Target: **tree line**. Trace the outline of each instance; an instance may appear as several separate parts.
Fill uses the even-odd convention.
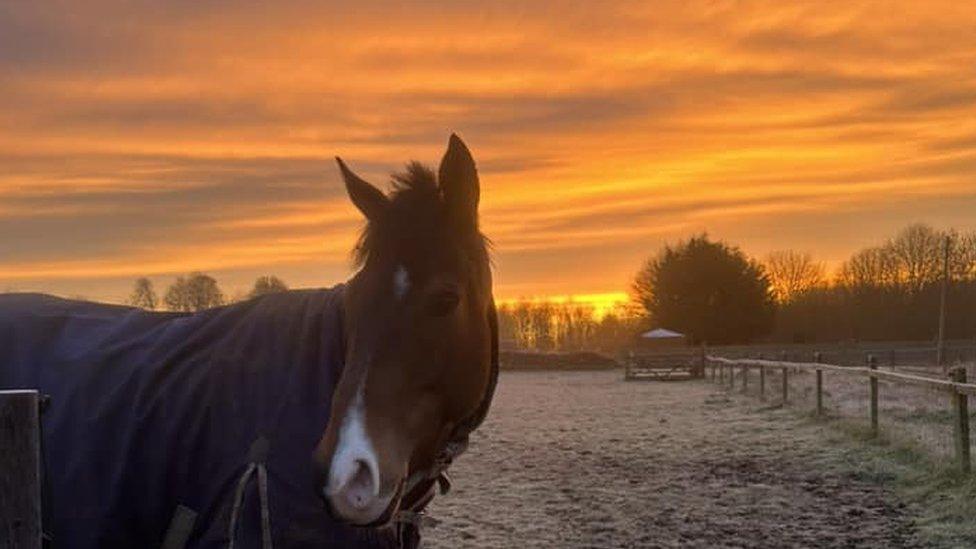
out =
[[[180,312],[194,312],[223,305],[238,300],[227,298],[214,277],[202,272],[195,272],[187,275],[178,276],[174,282],[168,286],[160,300],[151,280],[145,277],[138,278],[134,283],[133,291],[127,301],[129,305],[147,310],[166,310]],[[258,277],[251,290],[241,299],[249,299],[271,293],[285,291],[289,288],[281,279],[273,275]]]
[[[498,309],[499,337],[502,345],[523,349],[547,352],[556,351],[579,351],[584,350],[612,352],[626,344],[640,328],[644,321],[640,314],[631,304],[625,303],[616,305],[600,317],[596,315],[593,305],[578,302],[558,303],[539,301],[520,300],[516,302],[501,305]]]
[[[735,344],[760,341],[783,342],[831,342],[855,340],[931,340],[936,336],[944,272],[948,266],[947,338],[976,338],[976,232],[963,233],[954,229],[938,230],[926,224],[912,224],[878,245],[859,250],[844,261],[832,276],[810,253],[786,250],[771,253],[762,259],[750,258],[738,247],[700,235],[666,248],[647,261],[634,279],[632,289],[648,323],[686,333],[694,343]]]
[[[814,277],[781,299],[775,329],[770,337],[777,341],[801,342],[859,340],[932,340],[937,336],[944,272],[948,273],[946,291],[946,337],[952,339],[976,339],[976,232],[962,233],[954,229],[938,230],[922,223],[907,227],[885,242],[858,251],[843,263],[832,278]]]
[[[951,339],[976,338],[976,231],[939,230],[925,224],[912,224],[876,245],[855,252],[832,273],[810,253],[791,250],[774,251],[762,258],[750,257],[737,247],[702,234],[665,247],[645,261],[632,282],[632,299],[597,317],[592,305],[578,302],[560,303],[524,300],[499,306],[498,315],[501,345],[541,351],[597,350],[611,353],[632,344],[638,332],[657,326],[685,333],[692,344],[740,344],[760,341],[784,343],[884,340],[933,340],[937,332],[944,266],[947,258],[948,274],[946,336]],[[129,304],[146,309],[191,312],[225,304],[229,300],[211,275],[199,272],[177,277],[159,298],[149,278],[136,279]],[[261,276],[243,299],[288,289],[287,285],[276,276]]]

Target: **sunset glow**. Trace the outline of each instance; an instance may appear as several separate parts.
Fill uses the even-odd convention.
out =
[[[609,293],[595,294],[549,295],[536,296],[528,298],[501,299],[496,305],[512,307],[524,302],[533,304],[542,303],[549,303],[559,306],[580,306],[591,309],[593,317],[598,320],[610,313],[621,314],[626,313],[621,308],[629,302],[630,296],[625,292],[613,292]]]
[[[664,244],[704,231],[758,256],[783,247],[807,251],[829,266],[913,221],[976,229],[976,4],[963,2],[710,2],[522,3],[331,3],[249,3],[79,4],[7,3],[0,16],[0,290],[33,290],[121,301],[137,276],[148,275],[161,287],[183,272],[207,270],[231,293],[245,290],[259,274],[276,274],[295,287],[333,285],[351,274],[349,254],[361,222],[345,196],[332,157],[338,153],[366,178],[381,184],[408,159],[436,163],[452,130],[462,135],[480,164],[483,230],[493,241],[496,295],[502,302],[535,297],[591,303],[600,314],[622,300],[640,263]]]

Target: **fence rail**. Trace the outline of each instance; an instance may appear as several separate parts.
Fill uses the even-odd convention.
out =
[[[774,358],[784,361],[803,361],[815,353],[820,353],[825,362],[836,365],[857,366],[863,365],[869,356],[875,356],[880,367],[917,368],[928,369],[943,366],[938,363],[937,348],[934,343],[926,341],[900,341],[883,343],[874,342],[823,344],[810,343],[806,344],[766,344],[743,346],[728,346],[710,347],[709,351],[713,354],[727,358],[753,358],[758,353],[768,358]],[[949,365],[976,361],[976,340],[955,340],[947,342],[944,354],[944,365]]]
[[[870,422],[873,435],[878,435],[879,411],[878,405],[879,393],[878,380],[882,379],[890,382],[920,386],[944,392],[951,396],[956,458],[961,471],[965,474],[971,473],[970,436],[970,421],[968,403],[968,396],[976,396],[976,384],[966,383],[966,368],[953,368],[948,373],[950,379],[944,380],[890,371],[877,370],[877,361],[874,356],[868,356],[868,367],[846,366],[819,362],[819,354],[816,362],[796,362],[755,359],[735,359],[705,354],[704,360],[711,368],[711,379],[734,388],[736,368],[740,373],[739,379],[744,390],[748,387],[748,371],[758,369],[760,373],[760,396],[765,398],[765,374],[768,369],[782,370],[782,400],[785,406],[789,399],[789,388],[788,379],[789,371],[811,371],[816,373],[816,410],[818,415],[823,415],[823,372],[839,372],[861,376],[868,379],[870,390]]]
[[[649,380],[679,380],[702,377],[704,376],[704,350],[685,350],[628,356],[624,362],[624,381]]]

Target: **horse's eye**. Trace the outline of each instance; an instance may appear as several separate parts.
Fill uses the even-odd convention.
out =
[[[426,308],[428,313],[433,316],[440,317],[446,316],[455,310],[460,300],[460,295],[456,290],[450,289],[443,289],[432,293],[427,300]]]

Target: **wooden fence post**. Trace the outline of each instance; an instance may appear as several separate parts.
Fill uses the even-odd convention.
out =
[[[818,417],[823,417],[823,370],[818,368],[816,371],[816,412]],[[822,362],[822,356],[820,352],[814,352],[814,361],[818,364]]]
[[[0,464],[0,547],[8,548],[41,549],[41,513],[40,399],[37,391],[29,390],[0,391]]]
[[[878,410],[878,377],[870,377],[870,412],[871,432],[873,437],[877,437],[879,433]],[[875,356],[869,354],[867,359],[868,363],[868,367],[872,370],[877,370],[877,362]]]
[[[954,423],[956,454],[961,472],[965,475],[969,475],[971,471],[970,438],[968,395],[953,392],[953,401],[955,414]],[[966,383],[966,369],[962,367],[950,370],[950,379],[955,382]]]

